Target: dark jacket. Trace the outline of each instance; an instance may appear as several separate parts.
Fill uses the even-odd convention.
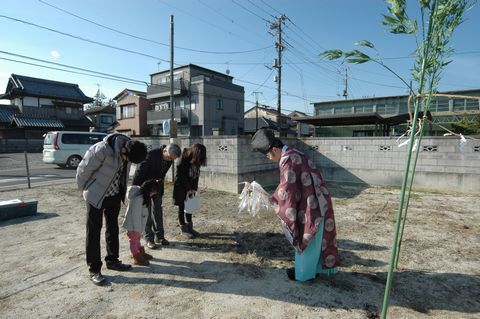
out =
[[[166,146],[162,145],[160,148],[154,149],[148,152],[146,157],[144,161],[138,164],[134,175],[132,184],[140,186],[144,181],[151,179],[160,179],[162,186],[165,176],[169,169],[172,164],[172,161],[167,161],[163,159],[163,151]],[[161,192],[163,195],[163,186]]]
[[[88,203],[97,208],[101,208],[105,194],[110,186],[117,171],[121,165],[125,165],[120,181],[120,194],[123,202],[125,199],[125,195],[127,187],[127,177],[129,174],[130,163],[124,162],[122,163],[120,155],[121,150],[129,139],[126,135],[114,133],[105,137],[103,141],[97,143],[91,146],[83,158],[77,169],[76,180],[78,188],[83,191],[83,197]]]
[[[191,158],[186,158],[182,157],[181,163],[177,166],[176,171],[173,193],[174,204],[177,205],[183,204],[186,198],[186,193],[191,190],[197,191],[200,172],[200,166],[194,165],[191,162]]]

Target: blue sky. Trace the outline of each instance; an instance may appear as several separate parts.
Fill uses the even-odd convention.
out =
[[[273,36],[269,34],[268,22],[283,13],[288,17],[284,27],[284,38],[288,43],[283,55],[282,84],[282,110],[288,111],[297,110],[309,113],[313,111],[312,102],[341,99],[344,87],[344,73],[347,66],[349,98],[406,94],[406,87],[390,73],[372,63],[360,65],[343,65],[322,60],[317,55],[327,49],[351,50],[357,41],[366,39],[374,43],[387,65],[409,81],[413,59],[408,57],[415,47],[413,39],[388,33],[381,23],[382,14],[387,14],[387,3],[379,0],[161,0],[94,0],[72,1],[50,0],[3,0],[0,10],[0,27],[3,31],[0,51],[0,92],[4,93],[9,75],[13,73],[79,84],[86,95],[93,96],[99,88],[108,98],[112,98],[125,88],[146,91],[146,86],[135,81],[148,82],[151,73],[169,68],[170,15],[174,15],[175,33],[175,64],[180,65],[192,63],[224,73],[228,69],[235,83],[245,87],[245,109],[249,109],[255,101],[254,91],[263,92],[258,95],[259,102],[277,108],[275,73],[270,67],[276,55]],[[480,40],[480,7],[478,3],[466,16],[466,21],[455,31],[451,43],[456,52],[452,57],[453,62],[445,69],[439,89],[443,91],[480,88]],[[135,80],[131,83],[54,70],[49,68],[67,69],[66,67],[45,63],[31,58],[66,65]],[[417,1],[407,1],[412,14],[418,12]],[[44,68],[24,63],[48,66]]]

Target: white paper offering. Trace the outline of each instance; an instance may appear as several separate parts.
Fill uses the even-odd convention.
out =
[[[239,209],[239,213],[246,211],[251,215],[255,216],[262,207],[268,209],[272,208],[272,206],[269,202],[270,195],[266,192],[260,184],[254,181],[251,183],[247,182],[243,182],[244,186],[245,185],[239,197],[240,198]]]

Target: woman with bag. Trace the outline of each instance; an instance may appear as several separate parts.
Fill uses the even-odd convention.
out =
[[[185,211],[185,202],[188,200],[192,200],[196,195],[200,173],[200,166],[205,166],[206,162],[206,149],[204,145],[200,144],[194,144],[189,148],[185,148],[182,153],[181,160],[177,167],[173,192],[174,205],[178,206],[178,218],[182,234],[188,239],[191,239],[200,235],[198,232],[193,229],[192,215],[193,211]]]
[[[129,188],[127,194],[128,204],[124,220],[122,225],[127,231],[127,235],[130,241],[130,248],[134,264],[145,266],[149,265],[149,261],[154,257],[146,253],[144,248],[140,243],[141,234],[145,231],[145,227],[152,203],[151,198],[158,194],[161,190],[162,186],[158,180],[151,179],[146,181],[140,186],[134,185]]]

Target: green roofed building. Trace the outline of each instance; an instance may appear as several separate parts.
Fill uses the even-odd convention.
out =
[[[328,101],[314,103],[315,116],[295,118],[299,122],[315,125],[315,136],[322,137],[350,137],[373,136],[394,136],[403,134],[406,130],[410,116],[408,110],[408,94],[399,96],[373,97],[368,98]],[[444,92],[438,93],[452,95],[452,97],[434,97],[427,116],[431,120],[423,133],[428,136],[442,135],[446,132],[441,126],[452,130],[452,124],[465,120],[470,121],[479,120],[480,114],[480,89]],[[479,99],[469,99],[464,96],[478,97]],[[411,107],[413,113],[413,102]]]

